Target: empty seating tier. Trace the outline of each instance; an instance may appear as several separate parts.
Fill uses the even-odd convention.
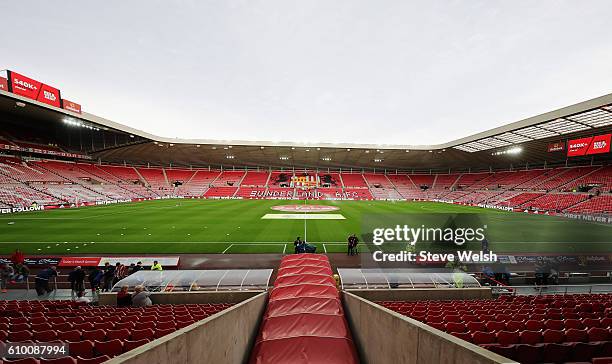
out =
[[[143,308],[101,306],[97,307],[80,304],[70,301],[0,301],[0,342],[68,342],[71,357],[75,360],[67,362],[88,363],[97,357],[101,362],[128,351],[187,326],[232,306],[232,304],[204,304],[156,305]],[[46,363],[43,359],[39,363]]]
[[[395,301],[376,302],[380,305],[485,348],[508,358],[524,363],[590,362],[596,357],[609,357],[612,352],[612,294],[577,294],[573,295],[529,296],[502,296],[498,299],[480,300],[422,301],[399,302]]]

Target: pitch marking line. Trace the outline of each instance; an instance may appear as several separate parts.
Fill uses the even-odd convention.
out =
[[[221,253],[224,254],[235,244],[231,244]]]

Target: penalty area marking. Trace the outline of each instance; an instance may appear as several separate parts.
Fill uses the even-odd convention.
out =
[[[271,246],[269,245],[283,246],[283,254],[284,254],[286,250],[287,244],[281,243],[269,243],[265,244],[255,243],[241,243],[243,244],[237,243],[232,243],[220,254],[225,254],[234,246]]]
[[[263,216],[262,215],[261,219],[279,219],[300,220],[304,219],[309,220],[343,220],[346,218],[340,214],[267,214]]]

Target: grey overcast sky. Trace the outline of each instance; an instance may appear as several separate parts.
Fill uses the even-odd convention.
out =
[[[156,0],[56,1],[3,0],[0,10],[0,68],[11,69],[60,88],[64,97],[82,104],[85,111],[161,136],[187,138],[415,144],[437,144],[612,92],[612,1],[540,1],[524,0],[442,1],[276,0],[160,1]]]

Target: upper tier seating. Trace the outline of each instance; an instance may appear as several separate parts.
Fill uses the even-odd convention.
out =
[[[109,359],[115,356],[187,326],[230,307],[232,304],[195,304],[173,305],[155,305],[143,308],[100,306],[96,307],[69,301],[0,301],[0,341],[19,342],[42,342],[59,341],[68,343],[70,355],[79,362],[86,362],[86,359],[95,358]]]
[[[252,187],[265,187],[267,183],[270,173],[268,172],[248,171],[242,181],[241,186]]]
[[[293,174],[292,172],[272,172],[269,179],[268,186],[277,188],[278,187],[284,186],[288,187],[290,185]]]
[[[433,185],[432,189],[437,191],[442,190],[450,190],[450,189],[455,183],[458,179],[460,175],[456,174],[441,174],[437,175]]]
[[[166,175],[164,174],[164,170],[160,168],[138,168],[137,170],[140,175],[147,185],[154,191],[158,194],[162,196],[168,194],[173,190],[166,179]]]
[[[358,173],[342,173],[341,176],[342,181],[345,188],[367,188],[368,186],[365,180],[364,179],[362,174]]]
[[[607,166],[601,168],[590,174],[586,176],[579,178],[563,187],[564,190],[571,190],[583,186],[597,186],[598,189],[603,192],[612,192],[612,166]]]
[[[224,171],[212,182],[212,186],[217,187],[225,187],[230,186],[237,187],[240,183],[246,172],[244,171]]]
[[[102,179],[103,178],[107,179],[136,194],[141,197],[153,198],[159,195],[144,186],[144,182],[133,167],[102,165],[94,165]]]
[[[181,186],[179,186],[175,192],[176,195],[181,196],[188,196],[195,197],[202,196],[205,192],[210,186],[213,181],[219,176],[221,172],[217,171],[199,170],[195,172],[195,173],[189,181]]]
[[[414,186],[418,187],[419,188],[427,187],[428,189],[432,187],[434,183],[435,177],[435,175],[425,175],[411,174],[413,175],[408,175],[408,178],[413,182]]]
[[[483,185],[486,185],[488,179],[492,177],[494,173],[490,173],[470,173],[462,174],[458,179],[455,184],[457,189],[479,188]]]
[[[51,172],[33,163],[29,163],[13,158],[4,158],[0,157],[0,172],[11,177],[12,178],[21,182],[53,182],[62,183],[68,180]]]
[[[385,301],[377,303],[385,307],[480,346],[506,357],[524,363],[590,362],[593,358],[610,356],[612,352],[612,294],[569,294],[567,295],[533,296],[502,296],[497,299],[479,300],[421,301]]]
[[[552,177],[542,183],[535,186],[537,189],[544,190],[551,190],[556,189],[569,183],[587,174],[592,172],[598,168],[596,167],[577,167],[575,168],[567,168],[561,169],[561,173],[556,174]]]
[[[385,176],[387,175],[381,174],[366,173],[362,175],[364,179],[365,179],[367,184],[371,187],[387,188],[391,188],[394,186],[393,185],[390,180]]]
[[[171,169],[165,169],[165,172],[168,183],[172,186],[173,183],[178,182],[182,183],[183,185],[189,182],[197,171],[193,170]]]
[[[332,173],[320,172],[319,174],[320,182],[320,186],[325,187],[336,188],[336,187],[340,188],[342,187],[342,183],[340,175],[337,173]]]

